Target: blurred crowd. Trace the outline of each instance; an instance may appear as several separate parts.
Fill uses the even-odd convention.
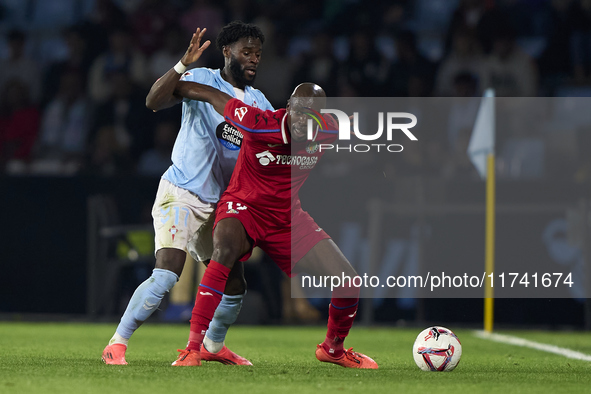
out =
[[[325,0],[166,0],[0,0],[0,173],[11,175],[61,175],[89,174],[103,176],[130,174],[160,176],[170,164],[170,155],[181,117],[180,106],[153,115],[144,105],[149,86],[181,58],[196,27],[205,27],[212,42],[222,26],[235,19],[259,25],[267,37],[255,84],[277,108],[282,107],[294,86],[306,80],[322,85],[329,96],[354,97],[478,97],[490,86],[503,97],[591,97],[591,0]],[[591,131],[581,127],[571,132],[571,143],[555,154],[547,137],[532,133],[519,137],[516,147],[499,146],[510,155],[521,154],[526,160],[541,159],[543,164],[529,173],[517,172],[517,177],[543,178],[554,174],[548,168],[560,163],[573,181],[591,180],[591,162],[580,148]],[[417,174],[456,177],[476,177],[465,153],[468,136],[456,132],[423,145],[394,166],[413,167]],[[195,66],[223,67],[223,57],[212,45]],[[507,169],[507,178],[516,172]]]

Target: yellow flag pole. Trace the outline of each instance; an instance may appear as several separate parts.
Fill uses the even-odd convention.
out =
[[[487,157],[486,201],[486,219],[485,242],[485,268],[487,275],[494,273],[494,256],[495,234],[495,157],[493,153],[489,153]],[[484,307],[484,330],[487,332],[493,332],[494,310],[494,290],[491,284],[491,280],[486,281]]]

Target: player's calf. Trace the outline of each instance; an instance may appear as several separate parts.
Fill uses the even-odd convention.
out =
[[[247,284],[246,280],[244,276],[244,262],[236,261],[231,270],[224,290],[224,294],[232,296],[239,295],[245,295],[247,288]]]

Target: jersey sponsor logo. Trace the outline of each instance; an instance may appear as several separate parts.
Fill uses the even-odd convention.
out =
[[[274,155],[268,150],[256,154],[256,158],[258,158],[261,165],[266,166],[272,163],[279,165],[299,166],[299,169],[304,170],[309,169],[313,169],[319,159],[316,155],[311,157],[298,155]],[[273,144],[267,144],[270,146]]]
[[[236,128],[230,124],[226,122],[221,122],[216,128],[216,136],[222,145],[226,148],[230,150],[239,150],[243,139],[243,134]]]
[[[299,169],[304,170],[309,169],[313,169],[319,159],[316,155],[311,157],[298,155],[277,155],[275,164],[282,165],[299,166]]]
[[[242,121],[244,117],[248,110],[247,107],[239,107],[241,108],[236,108],[235,111],[234,116],[239,118],[240,121]]]
[[[275,156],[267,150],[266,151],[256,154],[256,156],[259,160],[259,163],[264,166],[266,166],[272,162],[276,160]]]

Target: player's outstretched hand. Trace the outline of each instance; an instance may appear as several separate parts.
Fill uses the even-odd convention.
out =
[[[205,42],[200,47],[200,43],[207,28],[202,29],[202,30],[198,27],[192,37],[190,44],[181,61],[185,66],[188,66],[199,59],[205,49],[212,43],[208,40]]]

